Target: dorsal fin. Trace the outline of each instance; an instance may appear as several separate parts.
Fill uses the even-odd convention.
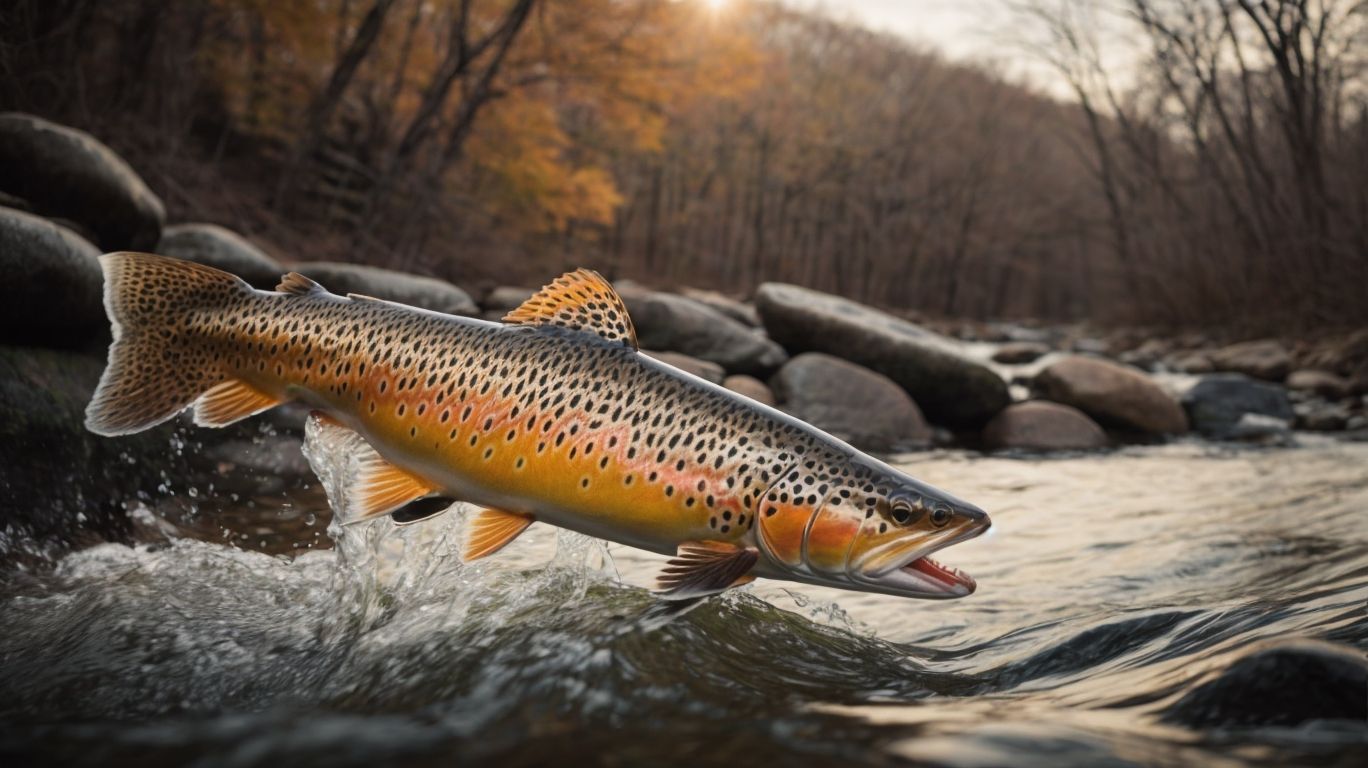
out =
[[[289,294],[302,295],[325,292],[324,288],[317,282],[297,272],[290,272],[283,276],[280,283],[276,286],[276,291]]]
[[[505,323],[531,325],[554,325],[574,330],[593,333],[610,341],[619,342],[634,349],[639,348],[633,324],[621,299],[608,282],[597,272],[583,268],[565,274],[547,285],[503,318]]]

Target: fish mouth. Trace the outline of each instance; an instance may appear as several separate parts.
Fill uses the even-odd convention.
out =
[[[933,559],[930,554],[980,535],[987,530],[987,526],[972,528],[931,548],[922,547],[914,549],[888,567],[874,572],[856,573],[856,578],[865,585],[897,595],[926,599],[951,599],[968,596],[976,590],[976,580],[966,572]]]

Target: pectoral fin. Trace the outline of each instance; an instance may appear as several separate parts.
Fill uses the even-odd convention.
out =
[[[756,577],[750,572],[758,560],[758,550],[718,541],[686,541],[678,546],[676,557],[668,561],[658,580],[658,595],[669,600],[684,600],[718,593],[732,587],[748,583]]]
[[[497,552],[517,537],[534,521],[534,517],[530,515],[493,509],[485,509],[474,516],[470,522],[462,560],[469,562]]]

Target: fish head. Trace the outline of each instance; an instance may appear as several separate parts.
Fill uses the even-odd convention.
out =
[[[767,498],[766,512],[759,518],[758,538],[762,552],[796,579],[850,589],[924,599],[947,599],[968,596],[977,588],[973,578],[956,568],[945,566],[930,557],[935,552],[985,533],[992,522],[983,510],[879,462],[869,460],[859,471],[847,474],[851,481],[831,487],[822,497],[780,492]]]

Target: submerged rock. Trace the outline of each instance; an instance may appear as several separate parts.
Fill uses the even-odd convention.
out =
[[[964,355],[960,343],[864,305],[846,299],[788,284],[766,283],[756,293],[757,308],[770,336],[792,352],[822,352],[851,361],[888,377],[906,390],[932,421],[955,426],[980,426],[1010,402],[1007,383],[988,367]]]
[[[655,359],[673,366],[715,384],[723,384],[726,374],[722,367],[716,364],[676,352],[643,350],[643,353]]]
[[[781,347],[760,333],[703,304],[678,296],[662,293],[632,294],[623,296],[641,344],[645,347],[678,352],[715,363],[732,373],[764,374],[775,370],[787,360],[787,355]]]
[[[915,402],[894,382],[885,376],[838,358],[819,353],[804,353],[790,360],[771,381],[775,393],[785,411],[862,449],[882,452],[930,445],[931,432]]]
[[[421,276],[370,266],[328,262],[310,262],[293,265],[293,270],[313,279],[335,294],[343,295],[354,293],[410,305],[442,313],[472,316],[478,314],[479,309],[467,293],[456,286],[435,278]]]
[[[1368,663],[1361,651],[1350,647],[1314,641],[1296,641],[1256,650],[1234,661],[1212,678],[1185,694],[1161,715],[1164,721],[1194,728],[1229,727],[1292,726],[1314,720],[1345,719],[1362,724],[1368,717]]]
[[[773,406],[777,403],[774,394],[765,383],[753,377],[746,375],[733,375],[725,378],[723,384],[726,388],[748,397],[765,405]]]
[[[1152,434],[1175,434],[1187,431],[1187,420],[1180,405],[1145,374],[1133,368],[1104,360],[1079,356],[1071,356],[1047,366],[1035,379],[1032,387],[1043,398],[1075,407],[1105,425]]]
[[[107,338],[108,326],[101,300],[103,281],[96,247],[66,229],[36,216],[0,207],[0,340],[19,343],[64,346],[80,346]]]
[[[1070,406],[1044,401],[1031,401],[1011,405],[992,419],[984,429],[983,439],[986,446],[993,449],[1066,450],[1084,450],[1102,448],[1108,445],[1107,436],[1100,426],[1082,412]]]
[[[1182,404],[1194,428],[1206,435],[1222,439],[1247,437],[1287,430],[1295,417],[1294,410],[1285,390],[1279,386],[1254,380],[1240,373],[1205,374],[1182,394]],[[1247,419],[1241,427],[1241,421],[1247,414],[1274,420],[1273,422]],[[1281,431],[1276,427],[1275,422],[1282,424]]]
[[[260,249],[236,233],[218,225],[205,223],[187,223],[167,227],[156,249],[157,253],[199,263],[235,274],[257,288],[265,290],[273,289],[288,270]]]
[[[1051,351],[1050,347],[1042,343],[1026,341],[1018,341],[1004,344],[995,351],[992,356],[993,361],[1004,364],[1025,364],[1033,362]]]
[[[0,115],[0,190],[24,199],[35,213],[69,219],[93,232],[102,250],[153,250],[159,239],[166,214],[162,202],[124,160],[89,134],[30,115],[10,112]]]
[[[1216,371],[1240,373],[1256,378],[1279,382],[1283,381],[1290,371],[1292,364],[1291,355],[1283,345],[1275,340],[1258,340],[1234,344],[1209,353],[1209,357]]]

